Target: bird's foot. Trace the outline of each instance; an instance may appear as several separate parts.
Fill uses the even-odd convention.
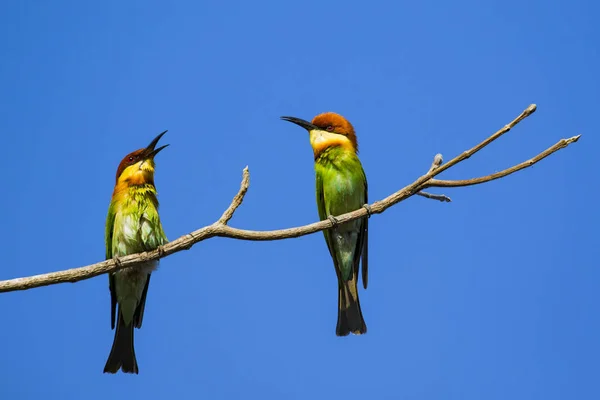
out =
[[[122,264],[118,256],[114,256],[113,259],[113,261],[118,268],[120,269]]]
[[[370,205],[369,204],[365,204],[362,206],[367,212],[367,216],[370,218],[372,214],[372,210]]]
[[[159,245],[156,249],[158,253],[158,257],[161,258],[165,255],[165,251],[163,246],[161,245]]]
[[[332,227],[335,228],[337,227],[339,223],[336,217],[329,215],[328,218],[331,222],[332,223]]]

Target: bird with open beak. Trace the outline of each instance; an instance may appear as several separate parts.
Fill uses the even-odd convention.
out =
[[[156,249],[168,242],[163,230],[158,212],[157,192],[154,182],[155,156],[168,145],[156,148],[157,143],[167,131],[163,131],[147,147],[135,151],[125,156],[118,166],[115,185],[107,216],[105,234],[106,259],[109,259]],[[158,261],[151,261],[144,264],[119,270],[109,274],[109,286],[111,298],[111,329],[116,328],[112,348],[104,369],[104,373],[116,373],[120,369],[126,373],[139,373],[134,347],[134,328],[141,328],[151,273],[158,265]]]

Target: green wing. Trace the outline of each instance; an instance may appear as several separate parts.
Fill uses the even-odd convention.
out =
[[[151,206],[148,206],[140,218],[139,231],[140,239],[146,252],[147,251],[153,250],[162,245],[166,244],[168,241],[162,227],[157,209]]]
[[[115,207],[113,202],[111,202],[108,212],[105,227],[105,259],[112,259],[113,256],[112,251],[112,242],[114,229],[115,213]],[[109,280],[109,288],[111,296],[111,329],[114,329],[115,325],[116,307],[117,302],[115,288],[114,274],[110,273],[108,274]]]
[[[107,260],[112,258],[112,242],[114,227],[115,216],[114,207],[113,201],[111,203],[108,210],[105,227],[105,259]]]
[[[354,250],[353,267],[354,276],[358,279],[359,270],[362,257],[362,274],[363,286],[366,290],[368,282],[368,218],[362,218],[359,225],[356,246]],[[358,199],[354,199],[361,204],[355,204],[356,208],[357,209],[368,203],[368,186],[365,173],[359,160],[356,157],[351,164],[351,168],[359,174],[360,180],[364,186],[361,194],[357,195]]]
[[[346,279],[352,278],[348,275],[352,271],[355,276],[358,276],[361,260],[362,257],[362,275],[363,285],[366,289],[368,282],[368,218],[362,218],[357,225],[358,233],[356,245],[353,251],[353,259],[351,264],[343,266],[339,264],[340,261],[336,255],[336,249],[333,236],[333,232],[330,230],[323,231],[330,254],[334,261],[335,266]],[[354,171],[353,175],[357,178],[356,191],[336,208],[338,212],[334,214],[336,215],[355,210],[368,203],[368,187],[366,177],[358,158],[352,157],[343,159],[343,165],[339,165],[344,169]],[[332,206],[331,201],[326,201],[324,185],[330,185],[336,180],[330,174],[339,174],[339,169],[335,167],[316,164],[316,197],[319,216],[321,220],[326,219],[332,212],[327,205]],[[364,185],[363,189],[359,186]]]
[[[158,204],[155,196],[148,196],[147,192],[145,197],[141,197],[138,205],[143,211],[141,215],[133,210],[127,210],[138,218],[137,223],[130,228],[137,230],[137,237],[135,241],[137,245],[126,249],[127,253],[155,250],[158,246],[168,243],[168,241],[164,233],[157,210]],[[110,259],[114,256],[113,251],[113,238],[116,219],[116,203],[111,203],[107,216],[105,233],[106,259]],[[146,297],[151,274],[148,275],[134,318],[134,324],[137,328],[141,328],[145,306]],[[115,328],[117,301],[116,290],[115,273],[109,274],[109,287],[111,295],[111,329]],[[124,214],[119,214],[121,218]]]
[[[319,217],[321,221],[328,217],[325,206],[324,194],[323,185],[322,173],[318,167],[316,170],[316,197]],[[333,245],[331,235],[331,230],[329,229],[323,231],[324,236],[326,241],[329,252],[335,263],[336,269],[339,269],[337,263],[334,253]]]
[[[162,245],[166,244],[168,241],[164,233],[157,209],[158,203],[156,200],[152,206],[147,206],[145,211],[142,215],[139,222],[139,231],[138,231],[140,242],[143,246],[145,251],[153,250]],[[148,274],[145,287],[144,287],[140,301],[134,317],[134,323],[137,328],[141,328],[145,309],[146,300],[151,274]]]
[[[362,219],[361,229],[359,235],[359,242],[357,247],[355,263],[356,269],[358,274],[358,257],[359,251],[362,245],[362,276],[363,286],[366,290],[368,283],[368,225],[369,217]],[[368,186],[367,182],[366,177],[363,170],[364,184],[364,204],[368,204]]]

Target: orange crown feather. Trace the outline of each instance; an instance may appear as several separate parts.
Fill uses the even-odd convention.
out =
[[[320,128],[320,129],[343,135],[347,137],[353,145],[355,151],[358,152],[358,146],[357,139],[354,128],[350,122],[342,116],[333,112],[327,112],[318,115],[312,119],[312,124]]]

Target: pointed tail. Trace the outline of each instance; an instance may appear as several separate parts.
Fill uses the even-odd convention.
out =
[[[358,296],[357,283],[356,277],[351,280],[339,282],[338,301],[338,317],[336,331],[336,336],[345,336],[351,333],[358,335],[363,334],[367,332],[366,324],[363,318]]]
[[[117,373],[120,368],[125,373],[133,373],[138,374],[138,367],[134,347],[134,323],[127,325],[125,324],[120,308],[119,310],[119,317],[117,322],[113,344],[108,359],[104,368],[104,373]]]

